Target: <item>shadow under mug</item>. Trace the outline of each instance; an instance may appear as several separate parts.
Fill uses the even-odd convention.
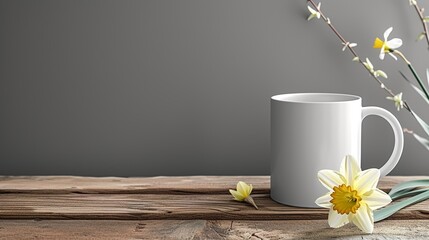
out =
[[[361,145],[361,130],[362,120],[369,115],[376,115],[385,119],[393,129],[395,140],[393,152],[384,166],[380,168],[381,176],[385,176],[395,167],[401,156],[403,147],[403,137],[402,128],[398,120],[387,110],[377,107],[361,107],[361,97],[345,94],[317,93],[294,93],[272,96],[271,101],[271,198],[280,203],[293,206],[304,207],[319,207],[313,202],[319,197],[328,192],[317,179],[318,170],[327,169],[338,170],[342,160],[347,154],[355,157],[360,165]]]

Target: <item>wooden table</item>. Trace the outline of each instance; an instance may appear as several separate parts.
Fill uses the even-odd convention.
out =
[[[280,205],[269,198],[269,176],[211,176],[128,178],[106,177],[102,178],[61,176],[0,177],[0,239],[327,239],[331,238],[342,239],[429,239],[429,201],[423,202],[402,210],[384,221],[376,223],[374,233],[366,236],[351,224],[338,229],[330,229],[327,223],[327,210],[298,208]],[[259,207],[258,211],[246,204],[233,201],[227,189],[234,188],[239,179],[254,185],[253,196]],[[429,178],[421,176],[413,177],[387,177],[381,180],[379,187],[387,192],[393,185],[406,180]]]

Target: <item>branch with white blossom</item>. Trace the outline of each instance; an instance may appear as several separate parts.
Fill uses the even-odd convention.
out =
[[[358,44],[352,43],[346,40],[337,30],[333,25],[331,21],[321,10],[321,3],[317,4],[317,6],[313,0],[307,0],[307,2],[311,4],[314,8],[314,9],[309,6],[308,7],[311,14],[308,18],[308,20],[315,18],[320,19],[321,17],[324,21],[341,41],[343,46],[342,50],[349,49],[353,56],[354,56],[353,61],[359,62],[368,71],[371,76],[388,95],[392,98],[396,97],[400,94],[394,94],[392,90],[387,87],[380,79],[379,77],[387,78],[387,75],[383,71],[379,70],[375,70],[368,58],[367,57],[365,62],[361,59],[357,53],[354,48]],[[402,100],[404,108],[411,112],[412,111],[409,105],[406,101]]]
[[[410,4],[410,5],[414,6],[414,7],[421,22],[423,27],[423,32],[420,33],[417,39],[417,40],[421,40],[424,38],[426,39],[428,46],[428,50],[429,48],[429,33],[427,23],[429,20],[429,16],[424,16],[424,8],[419,7],[417,0],[409,0]]]

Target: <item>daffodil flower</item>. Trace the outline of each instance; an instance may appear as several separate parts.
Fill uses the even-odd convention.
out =
[[[230,189],[229,191],[232,195],[236,201],[244,201],[250,204],[256,208],[257,210],[258,208],[253,199],[250,195],[253,189],[253,188],[252,184],[248,184],[244,182],[240,181],[237,184],[236,190],[234,190]]]
[[[318,180],[330,191],[319,198],[314,202],[319,206],[330,209],[328,219],[329,227],[338,228],[350,222],[354,223],[358,228],[367,233],[373,233],[374,223],[373,211],[385,206],[391,202],[391,198],[384,192],[376,188],[380,175],[379,169],[370,169],[362,171],[356,160],[352,156],[348,155],[343,160],[340,167],[340,171],[328,170],[322,170],[318,172]]]
[[[321,6],[321,2],[319,2],[319,4],[317,6],[317,10],[315,10],[309,6],[308,7],[309,12],[310,10],[310,14],[308,18],[307,19],[308,21],[316,17],[318,19],[320,19],[321,15],[319,10]]]
[[[398,111],[400,111],[400,109],[404,107],[404,103],[402,99],[402,92],[398,94],[393,97],[385,97],[388,99],[394,101],[395,106],[396,106]]]
[[[373,48],[381,48],[379,56],[381,60],[383,60],[385,55],[385,53],[387,53],[392,56],[397,61],[397,57],[393,55],[392,51],[397,48],[399,48],[402,44],[402,40],[398,38],[394,38],[390,40],[388,40],[388,38],[393,29],[393,27],[389,27],[384,33],[384,41],[377,37],[374,42]]]

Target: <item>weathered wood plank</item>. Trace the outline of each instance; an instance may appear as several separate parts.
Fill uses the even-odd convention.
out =
[[[234,188],[238,181],[246,181],[253,184],[256,193],[267,193],[269,190],[269,176],[197,176],[175,177],[142,177],[132,178],[110,177],[89,177],[67,176],[33,176],[11,177],[0,177],[0,193],[101,193],[105,194],[116,193],[157,194],[179,194],[196,193],[213,194],[224,193],[226,189]]]
[[[0,220],[0,239],[117,239],[229,239],[233,240],[240,239],[340,239],[429,239],[429,220],[390,220],[376,223],[373,235],[364,234],[353,225],[349,225],[336,229],[329,228],[326,220],[318,220],[308,221],[304,220],[296,221],[238,221],[174,220],[121,221],[107,220],[92,221],[86,220],[70,220],[66,221],[52,220],[35,221],[29,220]]]
[[[106,177],[87,177],[65,176],[34,176],[12,177],[4,176],[0,178],[0,193],[53,193],[57,194],[62,193],[103,193],[108,194],[112,193],[161,194],[184,194],[193,193],[216,194],[224,193],[226,189],[234,188],[237,182],[241,180],[253,184],[254,188],[254,193],[269,193],[270,185],[270,181],[269,176],[198,176],[176,177],[154,177],[132,178]],[[379,187],[384,190],[388,190],[393,186],[400,182],[417,179],[428,179],[428,176],[388,176],[380,180]]]
[[[327,213],[325,209],[294,208],[276,203],[269,198],[269,176],[244,176],[226,177],[210,176],[175,177],[131,178],[103,178],[60,176],[50,177],[0,177],[0,219],[119,219],[123,220],[138,219],[190,219],[223,220],[227,219],[240,220],[311,219],[327,219]],[[238,180],[243,180],[253,184],[255,189],[254,197],[260,208],[256,210],[249,206],[232,200],[227,190],[234,187]],[[429,219],[429,202],[427,201],[407,208],[395,214],[389,219]],[[414,179],[429,178],[417,176],[413,177],[386,177],[380,182],[380,187],[386,190],[399,182]]]
[[[255,194],[254,198],[260,208],[257,210],[247,204],[233,201],[231,196],[227,194],[192,194],[186,195],[164,194],[0,194],[0,219],[119,219],[123,220],[138,219],[174,219],[239,220],[296,220],[327,219],[327,209],[296,208],[279,204],[270,199],[269,194]],[[409,207],[393,215],[389,219],[429,219],[429,200]]]

